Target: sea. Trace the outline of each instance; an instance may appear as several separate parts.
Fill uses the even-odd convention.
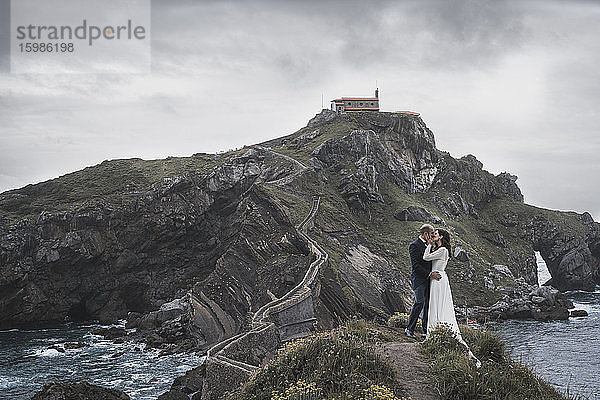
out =
[[[142,344],[126,343],[116,344],[91,333],[98,327],[124,326],[124,321],[119,325],[79,324],[70,324],[50,329],[26,330],[10,330],[0,331],[0,400],[21,400],[30,399],[34,394],[42,389],[44,384],[52,381],[69,382],[78,382],[84,380],[89,383],[122,390],[133,399],[155,399],[161,394],[169,390],[174,379],[202,363],[205,358],[194,354],[181,354],[161,356],[156,349],[148,349]]]
[[[85,380],[90,383],[122,390],[134,400],[155,399],[170,388],[174,378],[201,364],[205,358],[194,354],[183,354],[160,356],[158,351],[133,343],[116,344],[92,333],[100,324],[71,324],[52,329],[0,331],[0,400],[28,400],[49,381],[74,382]],[[582,396],[581,399],[600,400],[600,290],[592,292],[573,291],[566,294],[578,309],[587,310],[589,316],[554,322],[511,321],[493,325],[492,329],[497,330],[506,341],[513,358],[522,362],[563,393]],[[536,253],[540,283],[549,280],[550,275],[542,258]]]
[[[581,399],[600,400],[600,286],[594,292],[574,291],[564,293],[574,304],[576,309],[582,309],[588,312],[588,317],[570,318],[564,321],[543,322],[527,321],[508,321],[493,326],[506,341],[513,359],[519,360],[561,392]],[[546,265],[540,254],[536,253],[539,285],[551,278]]]

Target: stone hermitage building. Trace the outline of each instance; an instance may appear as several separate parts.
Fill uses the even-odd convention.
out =
[[[379,111],[379,99],[378,95],[379,93],[378,88],[375,91],[375,97],[342,97],[331,101],[331,110],[339,114],[344,112],[351,111]]]

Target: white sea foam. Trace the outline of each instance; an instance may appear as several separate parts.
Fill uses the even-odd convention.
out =
[[[10,376],[0,376],[0,389],[6,389],[14,387],[20,386],[23,381],[24,383],[24,379],[18,377]]]
[[[52,348],[45,348],[47,349],[42,349],[35,351],[34,355],[38,357],[54,357],[64,355],[64,353]]]

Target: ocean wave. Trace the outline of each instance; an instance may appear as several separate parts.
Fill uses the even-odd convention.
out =
[[[61,352],[53,348],[46,348],[44,349],[40,349],[35,351],[34,353],[30,354],[31,355],[35,357],[50,357],[63,356],[66,354],[63,352]]]
[[[0,389],[7,389],[20,386],[21,384],[25,382],[26,381],[22,378],[11,376],[0,376]]]

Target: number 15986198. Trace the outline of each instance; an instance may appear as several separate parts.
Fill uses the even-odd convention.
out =
[[[68,52],[70,53],[74,51],[74,43],[39,43],[35,42],[33,43],[20,43],[19,46],[21,52],[32,53],[30,52],[38,53],[53,53],[51,52],[64,53]]]

